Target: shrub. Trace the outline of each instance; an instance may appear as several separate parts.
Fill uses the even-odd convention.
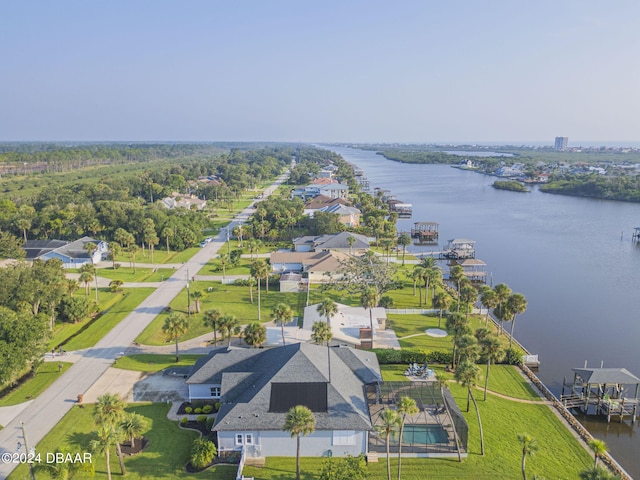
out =
[[[504,358],[502,363],[510,365],[520,365],[522,362],[522,356],[520,352],[512,348],[510,348],[505,350],[504,354]]]
[[[215,405],[215,410],[218,411],[219,411],[221,406],[221,402],[215,402],[214,407]]]
[[[197,414],[201,414],[202,412],[202,408],[198,407],[196,409],[195,407],[194,413]]]
[[[199,415],[196,420],[197,420],[197,422],[204,425],[206,422],[208,417],[204,415]]]
[[[191,452],[190,462],[193,467],[197,469],[202,469],[208,466],[213,460],[217,452],[216,448],[213,442],[210,441],[203,438],[198,438],[193,441]]]
[[[431,351],[426,354],[426,361],[429,363],[450,364],[452,361],[452,352]]]
[[[185,411],[187,414],[191,414],[193,412],[193,408],[189,406],[187,406],[186,408],[185,406]]]
[[[417,363],[422,364],[426,362],[429,363],[438,363],[445,364],[450,363],[452,354],[449,352],[434,351],[428,352],[417,350],[403,349],[405,350],[381,349],[374,349],[372,350],[377,356],[379,364],[400,364]]]
[[[202,409],[202,413],[207,414],[211,413],[213,410],[213,406],[211,405],[205,405]]]
[[[180,425],[184,426],[189,421],[187,417],[182,417],[180,421]]]
[[[213,417],[208,417],[205,424],[207,429],[208,430],[210,431],[212,427],[214,422],[215,422],[215,418]]]
[[[117,263],[116,262],[113,266],[114,270],[116,270],[120,268],[121,266],[121,264]]]
[[[393,308],[395,304],[393,298],[389,296],[382,296],[379,303],[380,307],[387,308]]]

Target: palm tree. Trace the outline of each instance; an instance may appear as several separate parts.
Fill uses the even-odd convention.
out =
[[[122,436],[122,432],[119,427],[119,423],[124,419],[126,403],[119,395],[106,393],[97,398],[93,414],[95,423],[99,426],[99,429],[105,428],[110,430],[111,434],[110,438],[115,442],[116,450],[118,456],[122,474],[126,474],[123,457],[119,442]],[[101,434],[99,430],[99,438]]]
[[[284,303],[279,303],[273,308],[271,317],[274,323],[280,322],[281,326],[282,338],[283,342],[283,346],[286,345],[285,339],[284,328],[285,323],[290,322],[293,317],[293,312],[290,306]]]
[[[176,362],[179,362],[179,338],[188,331],[188,320],[181,314],[173,311],[165,320],[162,329],[166,336],[168,341],[175,341]]]
[[[79,280],[84,284],[85,288],[85,296],[87,296],[88,298],[89,292],[89,286],[90,284],[93,280],[93,276],[90,272],[86,271],[82,271],[80,275]]]
[[[405,396],[400,399],[398,405],[397,412],[401,419],[400,426],[399,436],[398,455],[398,473],[397,478],[400,480],[401,478],[401,457],[403,437],[403,431],[405,424],[407,416],[415,415],[420,411],[414,399]]]
[[[591,450],[594,454],[594,468],[596,470],[599,457],[605,455],[608,450],[608,448],[605,442],[596,438],[589,440],[588,445]]]
[[[90,450],[97,453],[104,454],[106,458],[107,479],[111,480],[110,454],[110,450],[113,444],[117,442],[117,436],[113,429],[107,425],[102,425],[98,427],[97,435],[97,439],[92,440],[90,443]]]
[[[318,344],[324,344],[328,345],[332,338],[332,333],[331,328],[326,322],[318,321],[313,323],[312,328],[312,332],[311,337],[314,342]]]
[[[217,343],[217,333],[219,326],[219,322],[223,314],[221,310],[217,309],[212,309],[204,312],[204,316],[203,321],[204,325],[212,329],[214,336],[214,347]]]
[[[257,279],[258,301],[258,321],[262,320],[261,319],[261,295],[260,282],[261,278],[268,278],[269,267],[264,260],[258,259],[251,264],[251,276]]]
[[[364,308],[369,310],[370,319],[371,337],[371,348],[375,347],[374,346],[374,329],[372,315],[372,309],[378,305],[379,299],[379,295],[377,290],[373,287],[369,287],[365,289],[361,296],[361,306]]]
[[[116,269],[116,262],[117,256],[121,254],[122,247],[121,246],[118,242],[110,242],[108,246],[108,255],[110,260],[112,260],[112,267],[115,272]]]
[[[463,279],[466,278],[464,274],[464,269],[459,265],[454,265],[450,270],[449,275],[449,279],[454,285],[459,294],[460,289],[460,285]]]
[[[507,307],[508,311],[512,314],[512,321],[510,335],[510,343],[509,348],[512,347],[514,327],[515,325],[516,315],[520,314],[525,312],[527,308],[527,303],[526,299],[523,294],[517,293],[513,293],[507,301]]]
[[[287,413],[283,430],[289,432],[292,437],[297,437],[296,466],[296,480],[300,480],[300,439],[302,435],[306,435],[315,432],[315,418],[313,412],[306,406],[299,405],[291,408]]]
[[[161,231],[161,236],[165,238],[166,244],[166,249],[168,255],[169,253],[169,243],[170,239],[174,236],[175,233],[173,228],[167,226],[167,227],[163,228],[162,233]]]
[[[405,265],[405,261],[406,247],[412,243],[411,236],[406,233],[402,233],[398,238],[397,243],[402,246],[403,250],[401,251],[403,252],[402,257],[402,263],[403,267]]]
[[[346,240],[347,243],[349,247],[349,255],[351,256],[353,255],[352,250],[353,245],[356,243],[357,239],[354,237],[350,235],[349,235]],[[26,238],[25,236],[25,240],[26,242]]]
[[[412,270],[411,277],[412,281],[413,279],[413,294],[415,297],[416,291],[416,286],[419,280],[423,279],[423,268],[419,266],[417,266]],[[420,307],[422,301],[420,295]]]
[[[481,456],[485,454],[483,431],[479,410],[474,396],[472,392],[472,387],[476,385],[480,372],[478,366],[467,360],[465,360],[457,366],[455,373],[455,378],[458,383],[467,388],[468,394],[466,411],[469,412],[469,403],[470,399],[473,402],[478,420],[481,448]]]
[[[622,480],[620,476],[612,474],[608,471],[600,467],[595,468],[586,470],[581,472],[579,475],[581,480]]]
[[[66,292],[68,296],[73,296],[74,293],[78,290],[79,286],[79,284],[77,280],[71,279],[67,279],[66,282]]]
[[[500,330],[499,334],[503,333],[502,332],[503,326],[503,322],[506,317],[504,310],[508,299],[512,292],[510,288],[505,284],[501,283],[496,285],[494,289],[498,299],[497,306],[493,308],[496,316],[500,322]]]
[[[455,362],[457,351],[457,346],[460,338],[470,333],[470,329],[468,325],[468,320],[462,315],[458,313],[453,313],[448,316],[446,322],[446,328],[449,333],[453,334],[453,343],[452,362],[451,366],[455,369],[456,362]]]
[[[194,300],[195,304],[196,313],[200,313],[200,302],[204,295],[202,291],[198,290],[193,290],[195,291],[191,292],[191,296]]]
[[[239,327],[240,323],[236,316],[230,314],[226,314],[221,317],[219,321],[219,327],[222,334],[223,339],[227,337],[227,346],[230,346],[231,337],[234,332]]]
[[[386,408],[379,414],[379,419],[380,423],[374,427],[379,436],[384,436],[386,448],[387,466],[387,476],[388,480],[391,480],[390,457],[390,437],[395,434],[402,421],[397,411]]]
[[[525,464],[527,456],[533,456],[536,451],[538,450],[538,446],[535,439],[528,434],[518,434],[518,440],[522,446],[522,452],[521,469],[523,477],[523,480],[527,480],[526,473]]]
[[[450,295],[445,292],[441,292],[437,293],[433,298],[433,307],[439,309],[439,321],[438,328],[441,328],[442,313],[450,307],[452,299],[451,299]]]
[[[328,298],[324,298],[318,306],[317,311],[321,316],[325,317],[330,328],[331,328],[331,318],[338,312],[338,308],[336,303],[332,299]]]
[[[394,243],[394,239],[388,238],[383,238],[378,241],[379,245],[383,247],[384,251],[386,251],[386,262],[388,265],[389,261],[390,249],[393,245]]]
[[[145,432],[149,427],[149,423],[147,419],[141,415],[136,413],[126,413],[120,424],[120,429],[122,430],[123,434],[130,438],[131,444],[131,448],[135,449],[135,438]]]
[[[486,368],[484,391],[484,396],[483,400],[486,401],[490,368],[491,363],[499,361],[502,355],[502,351],[500,343],[497,337],[490,335],[479,340],[479,345],[480,343],[482,353],[486,358],[487,363]]]
[[[220,254],[218,259],[223,271],[223,279],[225,279],[226,273],[226,266],[229,262],[230,259],[228,254],[224,253]]]
[[[494,290],[489,287],[481,289],[480,299],[481,303],[487,310],[485,318],[485,326],[488,324],[489,310],[497,307],[499,300],[498,296]]]
[[[243,249],[243,243],[244,229],[242,225],[238,225],[233,229],[233,233],[238,239],[239,243],[238,247]]]
[[[132,269],[134,274],[136,273],[136,268],[135,263],[136,255],[139,251],[140,249],[137,244],[133,243],[131,243],[128,248]]]
[[[266,327],[260,323],[256,321],[248,324],[244,329],[243,335],[247,344],[251,346],[261,346],[266,340]]]
[[[467,318],[472,304],[477,300],[478,294],[477,289],[470,284],[465,284],[467,285],[462,286],[459,294],[459,301],[465,305],[465,311]]]

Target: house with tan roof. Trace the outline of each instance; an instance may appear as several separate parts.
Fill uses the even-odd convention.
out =
[[[301,282],[305,284],[310,281],[312,284],[323,283],[327,283],[330,279],[329,274],[334,273],[339,269],[342,264],[348,260],[350,254],[341,252],[328,250],[317,252],[271,252],[270,261],[273,273],[283,275],[280,280],[290,281],[291,277],[286,277],[282,274],[294,273],[306,273],[305,278],[301,278]],[[285,291],[281,285],[281,291]]]
[[[165,208],[170,209],[180,208],[181,207],[189,209],[195,209],[202,210],[206,205],[206,200],[201,200],[196,196],[192,194],[182,194],[177,192],[173,192],[171,196],[163,199],[160,202]]]

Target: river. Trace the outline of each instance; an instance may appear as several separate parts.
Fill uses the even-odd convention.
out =
[[[398,230],[409,231],[415,221],[434,221],[439,223],[440,248],[451,238],[469,238],[476,241],[476,257],[486,262],[494,284],[506,283],[516,292],[524,294],[528,302],[528,310],[517,318],[514,335],[531,353],[539,354],[541,363],[538,376],[556,395],[560,396],[563,378],[573,379],[572,368],[582,368],[586,360],[591,367],[623,367],[640,377],[640,246],[631,241],[633,228],[640,225],[640,204],[580,198],[542,193],[535,186],[529,194],[494,189],[491,185],[496,178],[443,165],[403,164],[391,161],[371,151],[325,146],[363,169],[372,186],[388,189],[404,202],[413,204],[413,218],[398,220]],[[639,420],[633,428],[629,420],[621,424],[591,417],[581,420],[594,435],[606,441],[613,455],[632,476],[640,478],[640,452]],[[423,250],[434,250],[439,247],[419,247]]]

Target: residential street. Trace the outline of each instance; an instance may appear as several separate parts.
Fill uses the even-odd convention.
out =
[[[226,228],[215,237],[213,242],[204,247],[187,262],[179,267],[169,279],[156,285],[157,289],[92,348],[85,351],[72,367],[44,392],[31,402],[28,408],[21,412],[0,431],[0,453],[16,453],[19,442],[23,446],[20,452],[25,453],[24,446],[25,442],[21,430],[21,421],[24,422],[29,447],[35,446],[59,421],[76,403],[78,394],[84,394],[108,369],[118,355],[124,352],[131,346],[135,339],[147,326],[185,287],[188,271],[190,276],[195,275],[224,244],[227,238]],[[236,216],[230,224],[230,229],[245,222],[253,212],[253,204]],[[17,464],[0,462],[0,479],[5,479]],[[264,192],[265,199],[286,179],[287,173],[278,178],[275,183]]]

